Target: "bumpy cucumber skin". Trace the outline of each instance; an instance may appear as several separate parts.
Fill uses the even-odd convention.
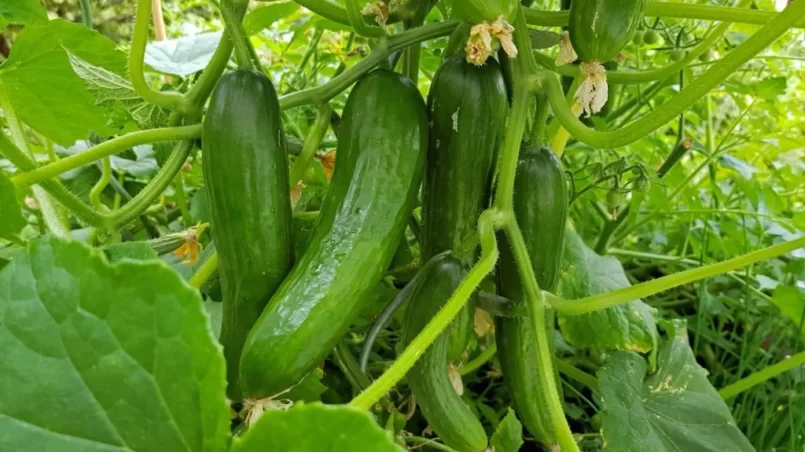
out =
[[[523,234],[538,284],[542,290],[554,291],[558,280],[567,217],[568,197],[565,174],[560,160],[548,147],[535,147],[522,149],[516,175],[514,205],[515,217]],[[543,399],[539,390],[541,383],[537,368],[537,346],[533,329],[529,318],[496,317],[496,338],[498,346],[498,355],[505,382],[510,392],[515,410],[528,431],[542,443],[548,445],[554,444],[556,439],[546,411],[547,402]],[[501,257],[498,273],[498,288],[500,293],[525,309],[526,300],[515,261],[507,242],[500,245]],[[554,326],[554,314],[550,311],[545,318],[550,340],[553,336]],[[552,348],[553,343],[543,345]]]
[[[479,67],[466,62],[464,55],[456,54],[445,61],[434,76],[428,98],[428,109],[430,116],[430,131],[425,178],[423,182],[422,233],[422,254],[424,262],[442,251],[453,251],[464,265],[472,265],[476,257],[475,249],[461,250],[463,244],[476,234],[478,218],[489,202],[496,152],[502,140],[508,107],[506,89],[501,68],[494,59],[489,59],[485,65]],[[451,325],[451,339],[448,357],[451,361],[459,359],[473,333],[474,300],[471,300]]]
[[[632,39],[642,21],[647,0],[573,0],[570,9],[569,33],[572,44],[581,61],[605,63],[615,57]]]
[[[449,379],[447,353],[449,344],[449,334],[445,330],[423,354],[406,376],[407,381],[426,420],[445,444],[460,452],[481,452],[487,448],[487,437],[482,425],[469,408],[455,391]],[[465,274],[464,267],[460,260],[449,253],[443,253],[434,257],[421,269],[422,277],[417,280],[417,286],[413,288],[408,298],[403,340],[406,345],[410,343],[447,301],[458,286]]]
[[[473,25],[485,22],[492,22],[497,20],[502,16],[508,23],[513,23],[519,7],[519,0],[459,0],[453,2],[453,14],[457,17]]]
[[[203,175],[211,212],[212,234],[220,260],[219,269],[224,304],[221,339],[227,363],[228,395],[234,399],[239,399],[238,371],[241,351],[247,335],[272,295],[292,267],[293,250],[291,236],[292,213],[289,199],[287,154],[280,109],[275,88],[264,74],[250,70],[235,70],[224,75],[214,91],[203,127]]]
[[[321,362],[347,330],[384,274],[404,233],[408,218],[414,206],[423,170],[427,143],[427,113],[424,101],[415,86],[401,75],[385,70],[379,70],[366,75],[352,90],[343,112],[334,177],[307,249],[269,303],[247,338],[240,363],[241,379],[244,395],[255,399],[277,394],[298,382]]]

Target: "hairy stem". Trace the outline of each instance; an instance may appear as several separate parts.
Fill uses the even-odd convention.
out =
[[[771,365],[721,389],[718,394],[724,399],[730,399],[747,390],[755,386],[771,379],[792,369],[802,366],[805,362],[805,350],[784,360],[775,364]]]
[[[721,83],[742,65],[748,61],[781,36],[805,13],[805,2],[794,2],[750,38],[732,51],[718,63],[714,65],[701,76],[682,90],[670,101],[644,117],[618,130],[601,132],[586,127],[575,115],[564,99],[560,83],[554,74],[542,72],[539,77],[541,84],[547,88],[554,113],[563,126],[579,140],[593,147],[614,148],[629,144],[658,129],[695,103],[712,89]]]
[[[133,132],[97,145],[88,150],[26,172],[21,173],[13,177],[12,181],[19,186],[35,184],[45,180],[50,179],[70,170],[82,167],[109,156],[120,153],[135,146],[165,141],[186,140],[197,138],[201,136],[201,124],[196,125],[164,128]]]
[[[559,312],[566,315],[576,315],[600,310],[650,296],[689,283],[719,275],[750,265],[789,253],[805,246],[805,237],[801,237],[721,262],[697,268],[684,271],[649,281],[602,294],[575,300],[564,300],[552,295],[548,297],[551,305]]]
[[[152,104],[168,108],[172,108],[181,102],[182,98],[181,94],[174,92],[160,92],[153,90],[146,80],[144,72],[144,59],[146,46],[148,38],[148,31],[151,18],[151,0],[138,0],[137,5],[133,36],[129,53],[129,74],[130,80],[134,89],[143,99]]]
[[[492,272],[498,259],[499,255],[495,234],[495,228],[501,223],[504,218],[499,211],[492,209],[484,212],[479,219],[479,232],[481,239],[482,255],[458,287],[456,291],[438,313],[412,341],[385,372],[366,389],[351,401],[350,405],[368,410],[394,386],[403,378],[425,351],[449,325],[453,318],[459,313],[470,297],[486,276]]]

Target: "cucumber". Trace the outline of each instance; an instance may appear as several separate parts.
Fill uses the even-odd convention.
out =
[[[446,60],[434,76],[428,98],[428,109],[430,116],[430,134],[423,191],[422,224],[422,260],[426,261],[438,253],[451,250],[465,266],[472,265],[477,257],[475,247],[465,250],[466,242],[476,236],[478,218],[489,203],[496,151],[502,140],[508,108],[506,89],[501,68],[494,59],[489,59],[485,65],[480,67],[466,62],[464,54],[456,54]],[[474,309],[472,299],[454,321],[450,329],[452,338],[448,358],[455,361],[460,357],[473,333]]]
[[[497,20],[501,17],[509,23],[513,23],[520,5],[519,0],[461,0],[453,2],[453,12],[454,16],[474,25],[484,22],[493,22]]]
[[[238,368],[241,352],[247,334],[292,266],[292,214],[289,197],[287,150],[276,91],[266,75],[252,70],[236,70],[223,75],[213,93],[203,126],[203,175],[211,214],[212,234],[219,256],[219,272],[224,303],[221,339],[227,364],[228,396],[234,400],[239,399]]]
[[[643,19],[646,0],[573,0],[570,7],[569,30],[571,42],[581,61],[604,63],[615,57],[632,39]]]
[[[427,142],[427,113],[424,101],[415,86],[402,76],[387,70],[378,70],[367,75],[352,89],[343,112],[334,176],[306,251],[271,300],[247,338],[240,364],[240,373],[244,396],[259,398],[277,394],[297,383],[307,374],[315,369],[345,333],[351,323],[359,314],[388,267],[403,235],[417,196],[424,164]]]
[[[548,147],[527,147],[522,149],[516,175],[514,205],[515,217],[522,231],[540,289],[554,291],[558,281],[568,209],[568,195],[565,175],[561,162]],[[510,392],[515,410],[528,431],[545,445],[553,445],[556,441],[547,411],[547,401],[543,400],[539,387],[541,383],[537,368],[537,352],[533,328],[529,317],[496,317],[496,338],[498,346],[498,356],[506,385]],[[498,272],[498,288],[501,295],[512,300],[518,308],[525,309],[526,300],[514,258],[507,243],[500,245],[501,257]],[[554,329],[554,314],[550,311],[546,317],[546,327],[552,339]]]
[[[449,345],[449,333],[445,330],[423,354],[406,376],[407,381],[425,418],[436,433],[446,445],[460,452],[481,452],[487,448],[487,436],[480,422],[456,392],[449,379],[447,354]],[[466,274],[462,262],[450,253],[446,252],[436,256],[426,263],[414,281],[407,302],[407,310],[404,323],[403,342],[408,345],[448,300]]]

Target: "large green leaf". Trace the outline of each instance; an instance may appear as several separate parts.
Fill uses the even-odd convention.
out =
[[[18,202],[15,186],[4,172],[0,172],[0,238],[14,239],[25,226],[28,223],[22,214],[21,208]]]
[[[602,407],[602,431],[608,451],[643,451],[662,452],[695,451],[699,452],[754,451],[753,447],[739,430],[727,406],[707,379],[707,371],[699,366],[689,346],[684,322],[679,321],[669,329],[670,339],[659,349],[657,373],[646,377],[647,363],[641,356],[633,352],[617,351],[610,355],[605,364],[598,372],[600,399]]]
[[[94,97],[73,70],[68,59],[67,50],[84,60],[118,74],[126,73],[126,55],[116,50],[114,43],[104,36],[81,25],[59,20],[55,20],[41,25],[29,25],[24,28],[15,43],[8,60],[0,68],[0,86],[7,94],[18,116],[30,126],[57,143],[68,146],[79,139],[86,138],[91,130],[101,133],[112,132],[106,129],[105,109],[95,105]]]
[[[571,316],[559,316],[559,324],[564,337],[570,344],[580,347],[613,350],[626,350],[648,352],[656,346],[656,325],[652,308],[639,300],[626,304],[620,305],[589,313]],[[616,258],[608,256],[600,256],[588,247],[574,230],[567,228],[562,268],[557,294],[566,299],[577,299],[595,295],[622,288],[630,285],[622,266]]]
[[[338,406],[314,403],[294,406],[288,410],[270,410],[264,413],[258,422],[240,439],[236,439],[231,452],[261,452],[266,451],[301,452],[316,451],[339,452],[400,452],[404,450],[393,442],[390,434],[379,426],[367,411],[344,405]]]
[[[9,451],[219,451],[227,449],[229,421],[222,352],[210,332],[198,293],[185,285],[181,278],[161,262],[127,260],[113,265],[108,263],[100,250],[91,250],[83,244],[49,237],[32,243],[27,254],[14,260],[0,272],[0,348],[4,353],[0,365],[0,450]]]
[[[42,23],[48,21],[47,12],[42,6],[39,0],[9,0],[0,2],[0,31],[4,30],[9,24],[19,24],[23,25],[31,23]]]

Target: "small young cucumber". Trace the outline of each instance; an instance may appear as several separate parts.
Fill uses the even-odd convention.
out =
[[[203,175],[211,212],[212,234],[219,257],[219,270],[224,305],[221,339],[227,363],[228,395],[234,400],[239,400],[238,367],[242,348],[247,334],[292,266],[291,213],[287,154],[279,104],[274,87],[264,74],[251,70],[235,70],[224,75],[214,91],[203,127]]]
[[[514,207],[515,217],[524,237],[527,249],[540,289],[553,292],[558,281],[568,209],[568,195],[565,174],[561,162],[551,149],[544,147],[527,147],[522,150],[516,173]],[[505,383],[509,389],[515,410],[528,431],[542,443],[549,446],[555,443],[556,438],[547,413],[547,401],[543,400],[539,387],[542,383],[537,368],[537,346],[553,347],[553,343],[537,345],[530,318],[496,317],[496,338],[498,346],[498,355]],[[509,246],[505,241],[500,245],[501,257],[498,272],[498,287],[500,294],[512,300],[516,305],[525,309],[526,300],[515,261]],[[545,319],[549,340],[553,337],[554,325],[554,313],[548,312]]]
[[[279,393],[297,383],[307,374],[317,367],[343,335],[361,310],[388,267],[403,235],[418,193],[426,152],[428,128],[425,103],[416,87],[401,75],[385,70],[377,70],[365,76],[352,90],[343,112],[334,176],[307,249],[270,301],[247,338],[240,363],[240,374],[244,395],[251,398],[261,398]]]
[[[581,61],[604,63],[615,57],[632,39],[643,19],[646,0],[573,0],[570,8],[569,31],[571,42]]]
[[[465,266],[472,265],[477,257],[475,247],[465,249],[468,240],[476,235],[478,218],[489,203],[496,152],[502,140],[508,108],[506,89],[501,68],[494,59],[489,59],[483,67],[467,63],[463,55],[456,54],[445,61],[434,76],[428,98],[428,110],[430,114],[430,131],[425,178],[423,182],[422,233],[422,258],[425,262],[438,253],[452,250]],[[473,333],[474,309],[472,300],[452,323],[449,360],[459,359]]]
[[[487,448],[487,436],[480,422],[456,392],[450,381],[447,356],[450,335],[445,330],[424,353],[407,375],[407,381],[425,418],[436,433],[446,445],[460,452],[481,452]],[[460,283],[465,273],[462,262],[451,254],[447,252],[435,256],[420,270],[421,274],[412,284],[417,284],[411,290],[407,302],[407,309],[404,325],[403,341],[406,345],[410,343],[448,300]]]

